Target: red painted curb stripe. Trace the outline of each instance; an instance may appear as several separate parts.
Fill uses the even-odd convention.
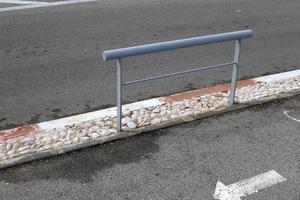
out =
[[[172,103],[173,102],[180,101],[185,99],[189,99],[195,97],[202,96],[207,94],[211,94],[220,92],[224,92],[230,90],[230,83],[225,83],[227,84],[222,84],[214,86],[203,88],[198,89],[186,92],[176,94],[168,96],[162,97],[161,97],[164,101]],[[237,88],[243,87],[256,84],[256,81],[251,79],[247,80],[241,80],[237,82]]]
[[[230,83],[225,83],[227,84],[222,84],[210,87],[203,88],[190,91],[181,93],[178,93],[173,95],[162,97],[160,99],[165,102],[169,102],[171,103],[176,101],[180,101],[185,99],[189,99],[194,97],[215,93],[228,91],[230,88]],[[32,124],[34,125],[28,125],[15,128],[6,130],[0,131],[0,140],[5,140],[16,137],[32,134],[39,133],[37,132],[41,131],[38,125],[36,124]],[[242,80],[237,82],[237,87],[243,87],[256,84],[255,80],[250,79],[248,80]]]
[[[28,125],[26,126],[19,127],[12,129],[11,129],[0,131],[0,140],[6,140],[10,138],[13,138],[26,135],[38,133],[40,129],[37,125]]]

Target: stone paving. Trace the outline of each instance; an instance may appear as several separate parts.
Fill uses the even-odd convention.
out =
[[[21,157],[27,154],[33,154],[49,150],[57,150],[63,147],[74,146],[95,140],[99,140],[102,138],[109,137],[113,135],[122,134],[117,132],[116,125],[116,117],[106,117],[67,126],[61,129],[54,129],[50,131],[42,131],[37,133],[26,135],[22,135],[11,138],[7,138],[0,140],[0,163],[15,158]],[[156,125],[169,120],[191,116],[212,111],[221,110],[230,106],[228,102],[229,91],[213,93],[173,102],[166,102],[159,106],[155,106],[132,111],[124,113],[122,121],[123,129],[125,131],[135,130],[152,125]],[[267,82],[259,82],[253,85],[238,88],[236,92],[236,103],[245,103],[258,100],[269,96],[284,93],[300,90],[300,76],[296,76],[298,77],[277,81]]]

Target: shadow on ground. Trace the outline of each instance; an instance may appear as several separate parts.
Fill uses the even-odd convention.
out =
[[[39,179],[44,180],[59,179],[59,178],[83,182],[88,182],[92,181],[93,175],[97,172],[110,168],[117,164],[122,164],[135,163],[141,160],[151,158],[153,154],[158,153],[159,148],[156,142],[159,136],[159,131],[155,131],[150,133],[144,134],[131,138],[127,138],[106,144],[85,149],[47,159],[36,161],[6,169],[0,172],[0,179],[12,183],[27,182],[25,181]]]
[[[169,128],[163,129],[142,134],[134,137],[128,138],[93,147],[51,158],[32,162],[0,171],[0,180],[1,180],[11,183],[20,183],[32,180],[46,180],[65,179],[73,181],[86,182],[91,182],[96,173],[110,168],[117,164],[121,164],[137,163],[146,159],[151,159],[154,154],[158,153],[160,148],[158,140],[162,136],[173,135],[171,136],[178,137],[178,134],[172,132],[179,126]],[[300,94],[290,99],[282,99],[266,103],[262,105],[258,105],[243,109],[211,117],[185,124],[179,125],[183,130],[196,128],[198,126],[210,127],[213,126],[213,121],[221,118],[225,116],[230,116],[247,111],[248,112],[253,112],[253,115],[263,112],[268,109],[274,109],[279,108],[284,102],[296,102],[300,101]],[[214,134],[198,133],[195,137],[199,142],[210,143],[214,141],[220,140],[226,136],[234,134],[241,135],[238,131],[239,128],[248,129],[253,129],[253,125],[251,120],[243,119],[247,121],[244,127],[233,126],[230,130],[223,130]],[[203,152],[200,157],[205,160],[207,155]],[[285,109],[294,109],[296,108],[285,105]],[[183,141],[177,141],[178,138],[176,140],[179,144]],[[182,132],[180,134],[182,137]]]

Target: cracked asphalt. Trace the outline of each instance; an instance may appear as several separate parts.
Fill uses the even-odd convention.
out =
[[[61,199],[168,199],[201,199],[205,200],[212,199],[216,183],[218,179],[227,185],[272,170],[276,171],[288,180],[243,198],[247,200],[300,200],[300,194],[300,142],[300,123],[284,115],[283,111],[290,111],[290,115],[300,119],[300,95],[291,98],[280,100],[180,125],[151,132],[63,155],[17,166],[0,171],[0,199],[10,200]]]

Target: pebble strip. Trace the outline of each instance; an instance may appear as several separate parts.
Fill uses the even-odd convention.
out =
[[[100,119],[67,126],[61,130],[56,130],[40,132],[37,134],[27,135],[0,141],[0,161],[4,161],[8,159],[15,158],[26,154],[30,154],[52,149],[56,150],[71,145],[75,145],[92,140],[97,140],[117,133],[116,124],[116,117],[105,117]],[[225,92],[205,95],[171,103],[165,103],[162,105],[128,112],[124,114],[122,121],[123,128],[125,131],[156,124],[173,119],[185,117],[225,108],[230,106],[228,102],[229,91]],[[273,95],[300,90],[300,76],[294,78],[270,82],[258,82],[257,84],[237,89],[236,94],[236,103],[245,103],[264,98]]]

